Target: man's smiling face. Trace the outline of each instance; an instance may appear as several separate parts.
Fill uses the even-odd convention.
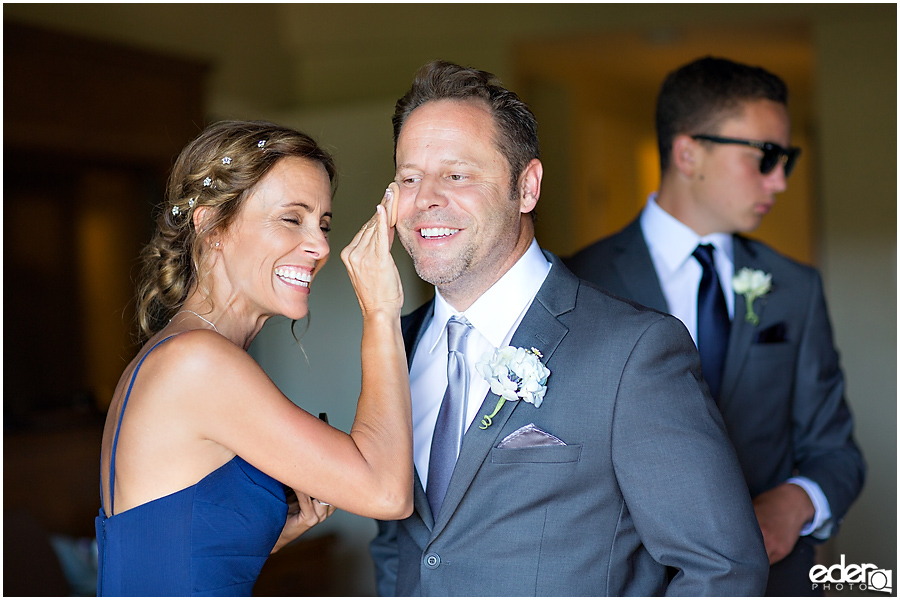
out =
[[[397,231],[399,239],[413,260],[418,274],[424,280],[437,286],[443,294],[480,295],[509,268],[508,261],[514,253],[522,231],[522,214],[519,203],[510,190],[510,166],[496,144],[497,128],[487,106],[477,101],[438,100],[425,103],[414,110],[404,124],[398,138],[396,180],[400,186]]]

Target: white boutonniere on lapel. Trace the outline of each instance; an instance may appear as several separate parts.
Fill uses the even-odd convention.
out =
[[[492,414],[483,416],[480,428],[487,429],[492,423],[492,419],[499,411],[507,400],[512,401],[524,400],[539,408],[547,389],[546,383],[551,371],[539,360],[544,357],[536,348],[526,349],[507,346],[484,353],[481,360],[475,365],[478,372],[489,382],[491,392],[501,397]]]
[[[734,292],[745,297],[747,310],[745,320],[755,326],[759,324],[759,318],[755,313],[753,309],[753,302],[768,293],[771,288],[771,274],[766,273],[761,270],[755,270],[748,268],[742,268],[733,278],[732,283]]]

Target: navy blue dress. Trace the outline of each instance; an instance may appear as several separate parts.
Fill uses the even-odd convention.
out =
[[[135,369],[122,407],[111,453],[110,474],[110,517],[101,509],[95,523],[99,551],[98,596],[249,596],[265,561],[284,527],[287,511],[285,492],[281,483],[257,469],[238,456],[190,487],[135,507],[119,514],[114,514],[115,457],[119,431],[132,387],[145,355]],[[148,354],[171,336],[156,344]]]

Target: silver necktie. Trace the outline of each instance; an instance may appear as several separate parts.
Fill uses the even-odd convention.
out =
[[[464,353],[464,344],[471,327],[467,321],[454,316],[447,323],[448,351],[447,372],[448,384],[442,401],[433,436],[429,464],[426,495],[435,519],[439,513],[460,449],[464,432],[464,408],[468,391],[467,372]]]

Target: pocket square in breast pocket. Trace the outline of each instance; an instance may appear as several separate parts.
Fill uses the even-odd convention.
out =
[[[787,341],[787,328],[785,322],[779,322],[758,332],[754,339],[754,343],[761,344],[768,344],[779,343]]]
[[[545,446],[565,446],[566,444],[558,438],[538,428],[532,423],[522,427],[505,437],[497,447],[499,449],[515,449]]]

